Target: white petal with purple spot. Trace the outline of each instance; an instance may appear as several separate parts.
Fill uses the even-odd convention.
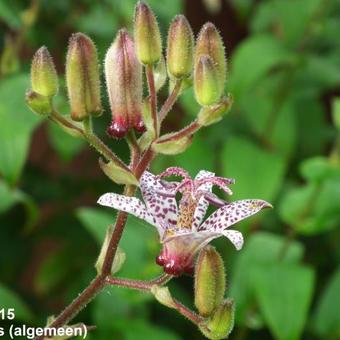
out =
[[[148,210],[150,214],[152,214],[158,223],[167,226],[175,226],[177,222],[177,217],[178,213],[176,200],[169,186],[162,185],[162,181],[152,174],[146,171],[143,174],[140,181],[140,186],[143,198]]]
[[[155,218],[147,211],[145,205],[138,199],[134,197],[131,197],[120,195],[113,193],[106,193],[99,198],[97,202],[98,204],[109,207],[132,214],[133,215],[144,220],[158,229],[161,227],[156,223]]]
[[[225,230],[221,232],[221,234],[228,238],[234,245],[237,250],[239,250],[242,248],[244,241],[242,233],[238,231],[234,230]]]
[[[233,202],[224,206],[213,213],[197,230],[200,231],[207,230],[213,232],[219,232],[240,221],[255,214],[264,208],[268,208],[272,206],[265,201],[261,200],[253,199],[246,199]]]

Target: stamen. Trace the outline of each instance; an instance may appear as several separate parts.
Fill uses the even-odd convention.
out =
[[[159,175],[155,177],[158,178],[166,177],[174,175],[175,176],[180,176],[184,178],[185,179],[190,179],[190,176],[188,172],[181,168],[177,167],[169,167],[163,172],[159,174]]]
[[[235,182],[235,180],[230,178],[216,177],[207,177],[209,178],[205,178],[198,180],[196,180],[195,183],[196,187],[200,186],[207,183],[218,186],[221,189],[230,195],[232,195],[232,192],[230,188],[225,185],[234,184]]]

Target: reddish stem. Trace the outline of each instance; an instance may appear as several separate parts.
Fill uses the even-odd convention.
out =
[[[177,80],[175,85],[170,95],[165,102],[162,107],[159,113],[159,119],[161,123],[166,117],[166,116],[171,109],[174,104],[175,103],[178,96],[181,88],[182,82],[181,80]]]
[[[169,281],[172,277],[171,275],[166,274],[162,274],[162,275],[154,279],[149,281],[135,280],[127,279],[123,278],[109,277],[106,278],[106,283],[123,287],[128,288],[144,291],[150,291],[153,285],[162,285]]]

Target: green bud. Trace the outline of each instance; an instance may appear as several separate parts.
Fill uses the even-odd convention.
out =
[[[52,109],[51,99],[48,97],[39,94],[33,91],[29,90],[26,93],[26,97],[25,99],[27,104],[31,109],[34,112],[40,115],[47,115],[51,113]]]
[[[130,185],[134,185],[139,186],[139,183],[137,179],[133,174],[133,173],[126,170],[120,167],[114,163],[113,162],[105,163],[100,157],[99,159],[99,164],[103,172],[114,182],[118,184]]]
[[[172,22],[170,26],[168,34],[167,47],[167,64],[169,75],[173,77],[178,79],[187,78],[191,76],[193,65],[194,41],[192,30],[185,16],[181,15],[177,15]]]
[[[101,273],[107,250],[114,228],[114,226],[110,225],[107,230],[106,233],[105,237],[100,253],[96,262],[95,267],[99,275]],[[125,261],[126,257],[126,255],[124,251],[119,247],[118,247],[112,264],[111,271],[111,275],[113,275],[120,270]]]
[[[202,107],[199,113],[197,118],[198,120],[198,124],[201,126],[208,126],[215,123],[219,122],[222,118],[224,114],[228,112],[232,105],[233,101],[233,99],[231,95],[222,98],[220,102],[216,104],[209,106]]]
[[[202,55],[198,61],[195,65],[194,80],[194,90],[196,99],[198,103],[202,106],[208,106],[218,103],[222,95],[223,91],[218,80],[218,71],[214,64],[212,59],[206,55]]]
[[[162,136],[158,139],[152,144],[152,148],[155,152],[167,155],[175,155],[184,152],[190,145],[192,141],[192,136],[183,136],[179,138],[172,138],[172,137],[177,135],[177,133],[169,133]]]
[[[52,97],[56,95],[58,91],[58,78],[52,58],[47,48],[43,46],[36,52],[33,58],[31,66],[31,84],[32,90],[40,95],[48,97]]]
[[[232,330],[234,326],[234,320],[235,308],[234,303],[232,299],[228,298],[217,308],[213,314],[207,321],[200,325],[200,329],[205,336],[209,339],[214,340],[224,339],[228,337]]]
[[[162,48],[161,43],[161,37],[157,21],[155,16],[153,12],[148,5],[141,1],[139,1],[136,6],[135,10],[134,23],[134,37],[136,48],[136,52],[138,60],[143,64],[148,65],[152,65],[156,63],[160,60]]]
[[[100,85],[98,61],[96,48],[91,39],[84,34],[80,33],[74,33],[70,39],[67,53],[66,68],[66,76],[67,86],[71,109],[71,118],[76,121],[81,121],[90,115],[97,116],[102,113],[102,109],[100,93]]]
[[[206,246],[200,253],[195,268],[195,305],[201,316],[210,316],[223,300],[226,284],[223,260],[215,248],[211,246]]]
[[[227,66],[223,41],[217,29],[212,23],[208,22],[202,28],[199,33],[196,44],[195,55],[195,64],[199,62],[201,56],[206,55],[210,56],[214,64],[217,69],[217,74],[221,89],[224,89],[225,82],[226,78]]]
[[[333,121],[335,126],[338,131],[340,131],[340,100],[339,98],[335,98],[332,103],[332,111]]]
[[[157,65],[154,68],[154,77],[156,92],[158,92],[164,85],[167,79],[167,74],[164,57],[162,55],[161,58]]]

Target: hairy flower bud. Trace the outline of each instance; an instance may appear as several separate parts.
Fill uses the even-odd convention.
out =
[[[32,90],[42,96],[48,97],[52,97],[56,95],[58,91],[58,79],[54,64],[49,52],[47,48],[43,46],[36,52],[33,58],[31,68],[31,84]]]
[[[71,36],[67,53],[66,70],[66,78],[71,110],[71,118],[76,121],[81,121],[90,115],[99,116],[102,112],[102,108],[100,94],[100,87],[99,72],[97,52],[94,44],[90,38],[81,33],[76,33]]]
[[[210,316],[213,311],[222,303],[226,284],[223,260],[214,247],[208,246],[201,251],[198,258],[195,269],[195,304],[201,316]]]
[[[168,34],[167,47],[167,61],[168,71],[171,76],[178,79],[185,78],[189,77],[192,72],[193,64],[194,42],[192,30],[185,16],[181,15],[177,15],[172,22],[170,26]]]
[[[197,102],[202,106],[208,106],[216,103],[220,100],[223,90],[218,79],[218,70],[215,65],[211,57],[207,55],[202,55],[199,59],[195,65],[194,78],[194,89]]]
[[[152,65],[156,63],[160,60],[162,47],[161,44],[161,37],[156,17],[150,7],[143,2],[139,1],[136,6],[135,10],[134,25],[134,37],[136,48],[136,53],[139,60],[142,64],[148,65]]]
[[[224,339],[228,337],[234,326],[234,320],[235,308],[234,303],[232,299],[228,298],[215,310],[211,317],[207,321],[200,325],[200,329],[205,336],[209,339],[215,340]]]
[[[134,128],[137,132],[142,132],[145,130],[142,118],[142,67],[138,61],[135,53],[134,42],[125,29],[119,31],[115,40],[107,52],[105,59],[105,72],[106,82],[109,98],[112,114],[112,122],[107,131],[109,135],[118,138],[124,137],[130,128]]]
[[[223,41],[221,37],[214,24],[207,22],[202,28],[199,33],[196,44],[195,57],[195,64],[199,62],[201,55],[208,55],[212,60],[217,70],[218,80],[222,89],[224,88],[226,78],[227,66],[226,62],[225,51]]]

